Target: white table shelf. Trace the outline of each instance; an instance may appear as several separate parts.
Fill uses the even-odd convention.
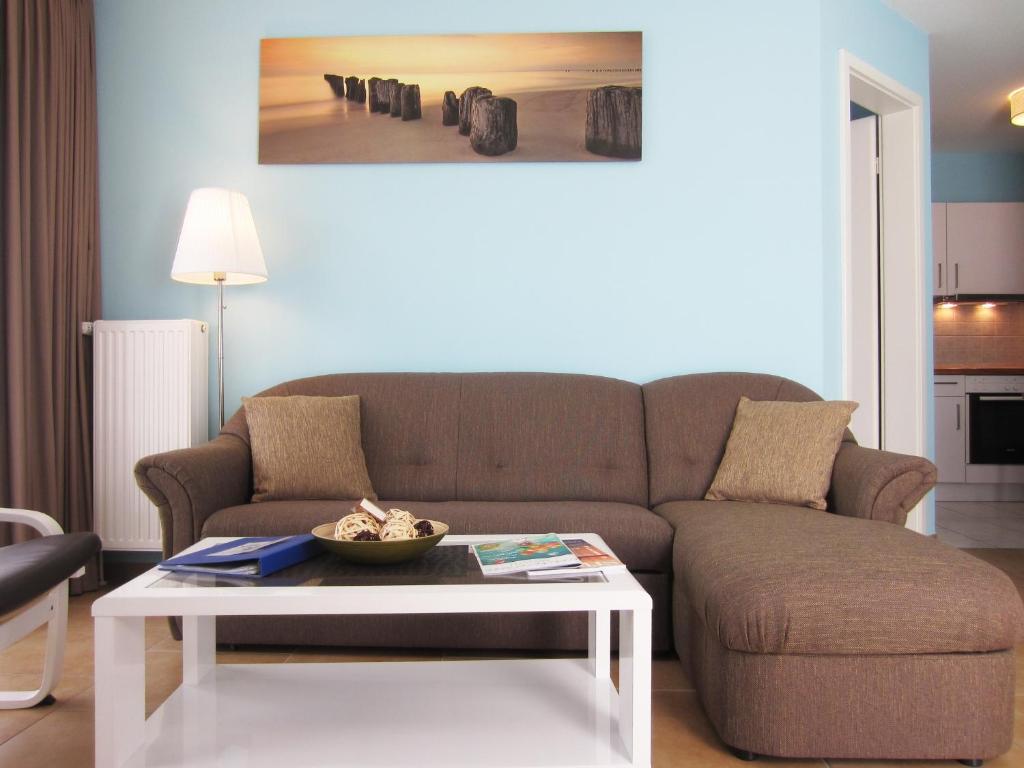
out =
[[[595,679],[588,671],[585,659],[547,659],[539,660],[460,661],[315,664],[219,665],[194,686],[183,685],[148,719],[144,747],[127,762],[131,768],[207,768],[305,766],[367,768],[371,766],[524,768],[530,766],[589,768],[632,765],[618,736],[618,696],[609,679]]]

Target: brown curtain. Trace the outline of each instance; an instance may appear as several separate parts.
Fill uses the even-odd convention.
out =
[[[0,506],[33,509],[53,516],[68,531],[92,530],[91,371],[88,340],[81,335],[81,323],[100,314],[100,289],[94,17],[92,0],[3,0],[2,109],[2,206],[0,228],[3,246],[0,278]],[[78,590],[96,587],[96,567],[77,586]],[[23,531],[2,530],[0,544],[28,535]]]

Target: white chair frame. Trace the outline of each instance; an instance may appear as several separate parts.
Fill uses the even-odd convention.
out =
[[[67,629],[69,582],[67,578],[43,596],[34,600],[28,608],[14,614],[12,618],[0,625],[0,651],[10,647],[41,626],[47,624],[47,640],[41,684],[38,689],[29,691],[0,691],[0,710],[32,707],[44,701],[52,692],[62,676]],[[63,529],[54,519],[42,513],[28,510],[0,508],[0,522],[18,523],[30,526],[45,536],[63,534]],[[84,575],[84,567],[72,574],[72,578]]]

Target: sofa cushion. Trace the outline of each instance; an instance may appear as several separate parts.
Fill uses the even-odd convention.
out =
[[[695,612],[725,648],[738,651],[775,654],[896,654],[986,652],[1011,648],[1024,637],[1024,607],[1014,585],[1002,571],[964,552],[891,523],[846,517],[798,507],[727,501],[687,501],[662,504],[654,511],[671,522],[676,531],[673,559],[675,590],[683,589]]]
[[[753,400],[816,401],[822,399],[810,389],[790,380],[772,375],[744,373],[709,373],[670,377],[643,385],[643,395],[650,482],[650,506],[670,501],[703,499],[722,459],[740,397],[745,396]],[[853,440],[848,431],[843,439]]]
[[[467,374],[462,377],[459,437],[458,500],[526,501],[571,500],[614,501],[647,505],[647,472],[641,390],[637,384],[597,376],[504,373],[500,374]]]
[[[368,475],[361,443],[359,396],[322,397],[308,396],[262,397],[243,400],[251,438],[254,493],[251,501],[260,502],[272,500],[349,498],[354,497],[377,499]]]
[[[666,521],[643,507],[618,503],[592,502],[422,502],[408,500],[392,501],[380,501],[378,506],[404,508],[418,517],[449,523],[451,534],[558,533],[596,532],[601,535],[617,556],[634,571],[668,572],[671,562],[673,529]],[[317,525],[339,519],[349,512],[355,501],[283,501],[241,505],[220,510],[209,517],[203,527],[202,536],[266,536],[305,533]]]
[[[374,489],[381,498],[409,498],[431,500],[454,498],[456,493],[456,453],[458,442],[458,412],[460,376],[455,374],[410,373],[359,373],[318,376],[285,382],[262,392],[261,396],[309,395],[316,396],[358,395],[360,399],[362,442],[368,472]],[[236,435],[248,444],[250,440],[244,409],[240,409],[226,424],[222,432]]]
[[[845,430],[858,403],[845,401],[796,403],[780,401],[753,401],[743,395],[740,399],[723,458],[705,498],[709,500],[732,500],[790,504],[823,510],[827,508],[825,497],[829,490],[833,466]]]

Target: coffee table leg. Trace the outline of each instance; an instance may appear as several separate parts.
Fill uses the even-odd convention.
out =
[[[633,766],[649,767],[651,759],[651,616],[650,609],[644,610],[620,611],[619,668],[619,732]]]
[[[207,673],[212,670],[216,662],[216,616],[184,616],[182,629],[183,653],[183,682],[188,685],[197,685]]]
[[[133,752],[143,744],[145,723],[145,619],[141,617],[95,617],[95,759],[97,768],[113,768],[124,765]]]
[[[588,611],[588,669],[595,678],[604,679],[610,677],[610,611],[605,610]]]

